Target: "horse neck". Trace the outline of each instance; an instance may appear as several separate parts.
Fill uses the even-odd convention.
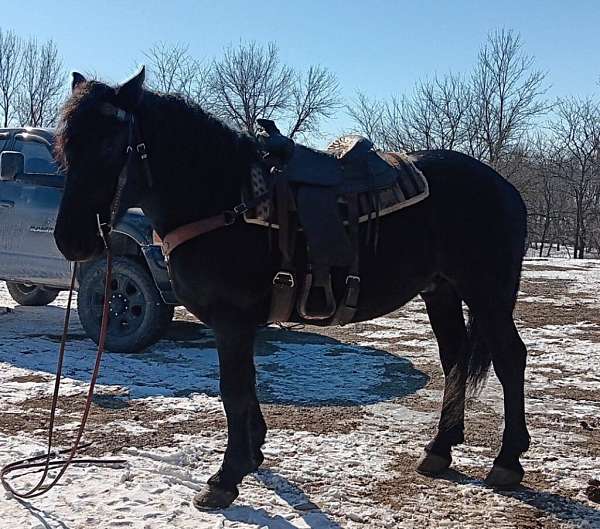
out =
[[[215,215],[238,204],[240,200],[240,192],[244,179],[249,178],[252,161],[252,150],[247,140],[205,115],[201,111],[155,94],[150,94],[144,100],[138,113],[138,117],[144,140],[149,150],[149,160],[152,177],[152,187],[144,192],[140,205],[161,237],[181,225]]]

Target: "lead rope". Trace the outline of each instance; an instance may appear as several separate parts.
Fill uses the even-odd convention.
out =
[[[145,164],[144,169],[147,173],[148,183],[151,184],[145,144],[141,140],[141,135],[132,115],[130,115],[128,144],[125,163],[118,177],[115,193],[110,208],[110,218],[108,223],[101,222],[100,215],[96,214],[98,230],[106,250],[106,271],[102,317],[95,363],[79,428],[72,448],[52,453],[54,425],[67,338],[71,307],[76,275],[77,262],[73,267],[63,331],[59,351],[56,376],[51,408],[47,450],[45,455],[35,456],[8,464],[0,470],[0,480],[5,489],[17,498],[30,499],[46,493],[57,484],[72,463],[103,465],[125,464],[126,460],[114,459],[84,459],[75,457],[78,451],[89,447],[92,443],[80,444],[90,412],[95,387],[98,377],[108,329],[109,313],[109,300],[112,271],[112,254],[109,235],[116,221],[121,199],[127,180],[127,170],[134,152],[132,145],[136,131],[139,137],[135,152]],[[8,483],[7,477],[10,472],[28,469],[38,469],[32,472],[43,472],[42,476],[37,484],[27,492],[19,492]],[[45,484],[50,468],[61,468],[49,484]],[[52,460],[52,458],[69,453],[66,460]]]
[[[54,426],[64,359],[77,266],[76,262],[73,267],[62,336],[59,351],[56,376],[50,416],[47,451],[45,455],[31,457],[8,464],[0,470],[0,479],[5,489],[17,498],[28,499],[36,497],[46,493],[56,485],[65,473],[69,466],[74,463],[80,464],[84,463],[99,465],[126,464],[126,460],[79,459],[75,457],[78,451],[89,447],[91,443],[81,445],[81,441],[90,411],[105,345],[109,316],[109,298],[112,273],[112,252],[107,244],[106,271],[102,319],[94,368],[80,425],[74,442],[71,448],[52,453]],[[7,480],[8,474],[18,470],[37,469],[33,472],[43,472],[42,476],[37,484],[27,492],[18,492]],[[62,467],[58,473],[49,484],[45,484],[50,468]],[[66,460],[51,459],[65,453],[69,454]],[[46,461],[39,462],[42,458]]]

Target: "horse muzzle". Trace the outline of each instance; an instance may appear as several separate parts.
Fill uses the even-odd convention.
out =
[[[57,223],[54,232],[54,236],[57,247],[66,259],[70,261],[87,261],[101,256],[105,250],[105,244],[97,231],[95,230],[85,237],[81,234],[68,233]]]

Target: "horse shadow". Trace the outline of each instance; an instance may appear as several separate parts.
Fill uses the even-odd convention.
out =
[[[424,387],[429,379],[427,375],[414,367],[408,359],[374,347],[347,344],[314,332],[267,327],[259,330],[255,347],[257,370],[257,390],[260,401],[266,403],[312,406],[344,406],[372,404],[409,395]],[[139,354],[105,353],[98,383],[107,386],[118,386],[126,400],[155,396],[186,397],[194,393],[219,394],[219,367],[214,335],[208,327],[200,323],[180,320],[173,322],[164,339],[148,350]],[[54,306],[42,307],[18,307],[0,317],[0,339],[3,343],[0,360],[26,370],[46,373],[49,380],[54,375],[61,327],[65,309]],[[68,383],[84,384],[89,381],[96,345],[85,335],[73,311],[73,326],[66,352],[64,374]],[[96,403],[101,406],[119,406],[116,400],[99,396]]]
[[[597,509],[573,498],[552,492],[537,490],[525,485],[520,485],[513,489],[494,489],[495,493],[501,496],[517,500],[541,512],[558,518],[563,521],[572,523],[584,520],[590,524],[585,527],[600,527],[600,507]],[[488,488],[484,481],[470,476],[456,469],[449,469],[441,475],[433,479],[449,481],[461,485],[469,485],[482,488]]]
[[[70,529],[65,523],[52,513],[48,511],[35,506],[28,501],[19,498],[15,498],[17,502],[21,504],[23,508],[30,512],[31,516],[39,523],[36,527],[44,529]]]
[[[554,493],[536,490],[523,485],[511,490],[494,490],[495,494],[516,500],[535,509],[541,513],[555,517],[562,521],[574,523],[584,520],[588,522],[590,527],[600,526],[600,511],[577,500]],[[341,526],[317,505],[313,503],[301,489],[273,470],[266,468],[255,472],[254,477],[293,508],[308,527],[318,529],[341,529]],[[265,509],[242,505],[235,505],[221,512],[228,521],[251,523],[271,529],[289,529],[297,527],[282,516],[269,514]],[[484,482],[457,470],[449,469],[439,477],[431,479],[450,481],[456,484],[487,488]]]
[[[291,483],[284,477],[270,469],[264,468],[253,474],[256,479],[277,495],[297,512],[307,527],[318,529],[343,529],[340,525],[310,500],[308,496],[297,486]],[[261,508],[254,508],[248,505],[234,505],[220,512],[226,519],[232,522],[251,523],[257,526],[272,529],[296,529],[297,525],[292,524],[289,520],[279,515],[273,515]]]

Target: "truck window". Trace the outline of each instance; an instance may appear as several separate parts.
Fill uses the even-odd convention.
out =
[[[20,139],[16,139],[14,149],[24,154],[24,169],[26,174],[38,174],[53,175],[58,173],[58,167],[53,157],[49,146],[40,141],[32,140],[25,141]]]
[[[20,133],[15,136],[14,150],[24,153],[24,174],[17,179],[22,182],[42,186],[62,188],[64,184],[64,177],[58,170],[58,166],[53,157],[50,143],[42,137],[27,133]]]
[[[0,132],[0,151],[1,153],[4,149],[7,142],[10,137],[10,134],[6,132]]]

